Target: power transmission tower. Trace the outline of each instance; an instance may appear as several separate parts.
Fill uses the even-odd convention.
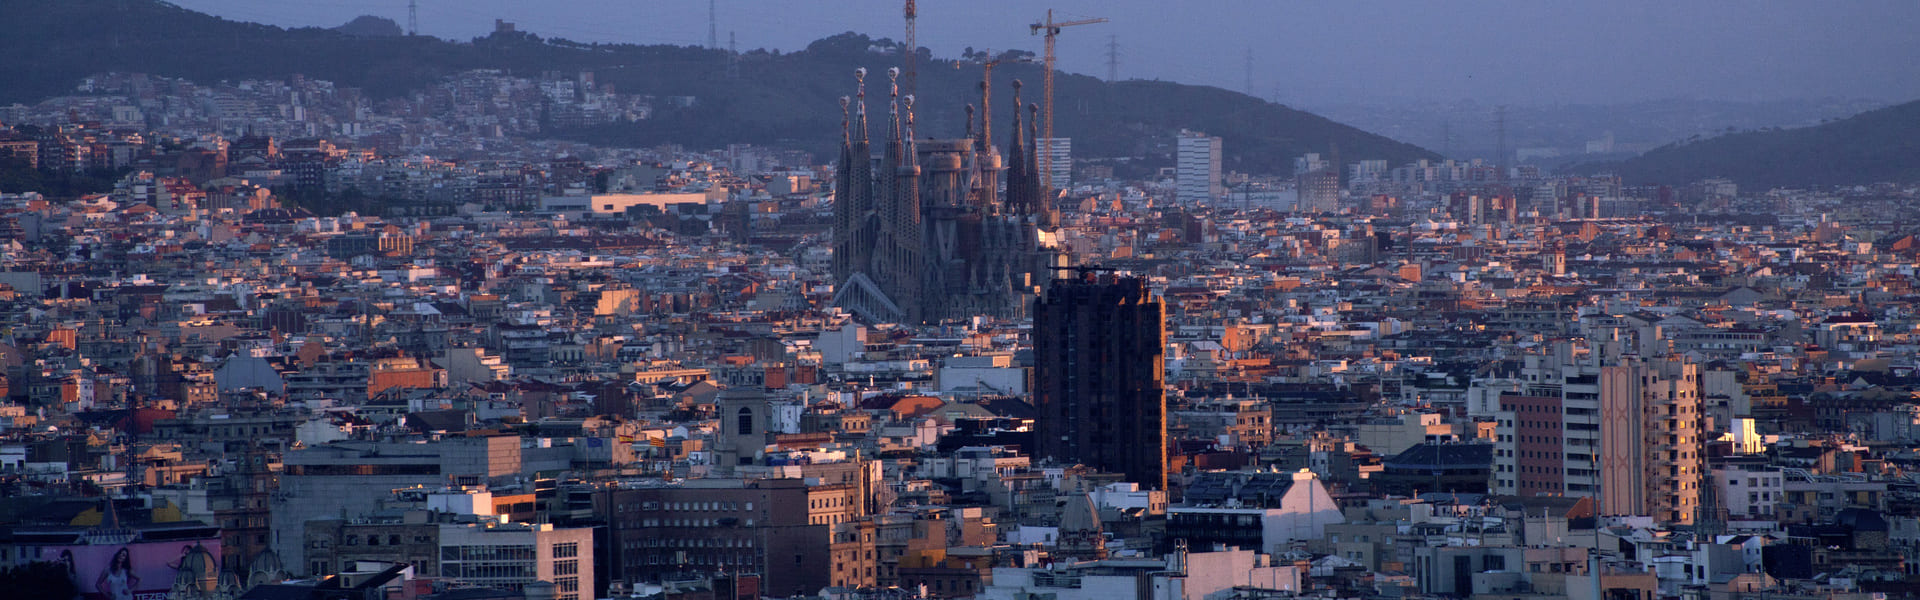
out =
[[[1112,82],[1118,81],[1119,52],[1119,48],[1116,35],[1110,35],[1107,50],[1107,81]]]
[[[408,33],[409,36],[418,36],[417,0],[409,0]]]
[[[717,34],[717,17],[716,0],[709,0],[709,35],[707,43],[707,47],[711,49],[719,49]]]
[[[728,58],[728,65],[727,74],[729,79],[738,79],[739,75],[739,54],[737,50],[737,43],[735,32],[729,31]]]
[[[1244,86],[1245,93],[1249,96],[1255,96],[1253,81],[1253,54],[1251,48],[1247,48],[1244,59],[1244,75],[1245,79]]]
[[[917,9],[915,0],[905,0],[904,9],[904,16],[905,28],[903,93],[911,96],[915,93],[917,81],[917,52],[916,29]]]

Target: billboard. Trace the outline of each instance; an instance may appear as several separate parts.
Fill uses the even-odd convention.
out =
[[[42,547],[40,560],[60,564],[65,568],[79,591],[80,600],[165,600],[169,594],[179,570],[194,553],[205,552],[206,577],[218,577],[220,550],[218,539],[153,542],[138,542],[121,545],[79,545]]]

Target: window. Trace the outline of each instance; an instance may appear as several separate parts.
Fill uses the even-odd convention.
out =
[[[753,435],[753,416],[750,408],[743,407],[738,411],[737,422],[737,435]]]

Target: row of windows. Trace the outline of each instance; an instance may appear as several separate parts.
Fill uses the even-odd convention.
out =
[[[754,502],[671,502],[647,501],[636,503],[621,503],[617,510],[621,512],[652,511],[666,510],[673,511],[721,511],[754,510]]]
[[[509,560],[516,561],[532,561],[538,558],[532,545],[480,545],[478,546],[446,546],[442,548],[442,561],[482,560],[499,561]]]
[[[721,565],[751,567],[759,564],[757,556],[752,552],[708,554],[704,553],[692,554],[677,551],[672,553],[648,553],[642,561],[639,557],[633,557],[633,564],[658,565],[682,565],[686,564]],[[795,564],[799,564],[798,555]]]
[[[383,545],[383,536],[375,534],[365,536],[365,546],[378,546]],[[384,545],[397,546],[402,544],[402,537],[397,534],[384,535]],[[355,546],[360,545],[361,535],[348,535],[344,537],[343,544],[347,546]],[[417,535],[413,537],[413,543],[431,543],[432,537],[423,535]]]
[[[624,547],[629,550],[658,547],[691,548],[732,548],[739,547],[750,548],[755,546],[755,541],[750,538],[673,538],[648,537],[642,540],[625,542]]]
[[[492,563],[442,563],[441,568],[441,576],[450,578],[473,579],[511,579],[532,581],[537,575],[535,568],[530,564],[521,564],[511,565]]]
[[[723,521],[738,521],[746,527],[751,527],[755,526],[755,520],[751,518],[741,520],[730,518],[664,519],[649,518],[645,519],[630,519],[625,522],[628,527],[712,527],[721,525]]]

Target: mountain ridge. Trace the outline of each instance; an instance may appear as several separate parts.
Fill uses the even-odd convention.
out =
[[[1629,184],[1680,184],[1723,176],[1745,187],[1771,188],[1862,184],[1889,181],[1920,182],[1920,100],[1869,111],[1814,126],[1733,133],[1705,139],[1678,142],[1657,148],[1631,159],[1587,167],[1587,171],[1606,170],[1619,174]]]
[[[418,36],[359,37],[322,27],[284,28],[222,19],[153,0],[0,0],[0,13],[14,16],[0,23],[0,51],[18,59],[0,62],[0,90],[0,102],[30,102],[70,92],[81,77],[108,71],[142,72],[203,82],[302,75],[362,89],[374,97],[397,97],[467,69],[495,68],[517,73],[593,71],[597,80],[625,93],[698,97],[701,101],[691,109],[661,111],[657,118],[613,127],[557,132],[556,137],[611,145],[640,146],[674,143],[706,148],[735,143],[780,144],[827,152],[839,138],[838,97],[854,94],[853,69],[864,66],[877,73],[899,63],[898,43],[848,32],[816,41],[804,50],[784,54],[759,50],[741,53],[730,78],[727,51],[666,45],[583,44],[521,32],[496,33],[463,43]],[[1170,164],[1173,134],[1185,128],[1223,137],[1226,170],[1290,176],[1293,156],[1337,148],[1351,159],[1380,158],[1395,164],[1439,156],[1430,151],[1370,133],[1308,113],[1219,88],[1140,80],[1105,82],[1082,74],[1056,73],[1056,135],[1073,139],[1075,158],[1148,157],[1147,163]],[[970,61],[933,58],[921,47],[917,114],[922,135],[957,138],[965,131],[963,105],[978,102],[979,67]],[[1011,80],[1028,80],[1023,102],[1040,103],[1039,66],[1009,62],[994,71],[993,127],[1003,130],[1012,122]],[[869,77],[870,96],[885,83]]]

